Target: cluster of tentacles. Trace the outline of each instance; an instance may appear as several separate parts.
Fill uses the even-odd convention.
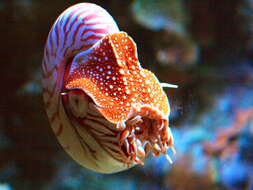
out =
[[[118,123],[117,128],[123,129],[119,136],[119,145],[123,154],[126,158],[125,163],[130,164],[136,163],[144,165],[144,160],[147,154],[151,151],[153,156],[160,156],[160,153],[164,154],[168,160],[171,164],[173,162],[167,154],[167,150],[170,146],[174,154],[175,150],[173,146],[173,137],[170,130],[168,126],[168,119],[156,119],[159,112],[152,110],[149,106],[145,106],[138,110],[132,111],[130,112],[128,121]]]

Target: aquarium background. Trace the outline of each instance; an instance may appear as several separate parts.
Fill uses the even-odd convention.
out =
[[[179,89],[165,89],[171,104],[170,126],[174,135],[177,154],[174,156],[169,152],[174,162],[171,166],[164,156],[157,158],[150,156],[146,161],[144,166],[137,166],[126,171],[115,174],[105,175],[90,171],[80,166],[65,153],[57,141],[49,125],[42,100],[40,78],[44,44],[51,26],[59,14],[69,6],[82,1],[70,0],[0,0],[0,22],[1,26],[0,35],[0,79],[1,83],[0,114],[0,190],[118,190],[248,190],[253,190],[253,50],[253,0],[117,0],[85,1],[95,3],[103,7],[111,13],[122,31],[126,31],[135,41],[138,47],[138,55],[143,67],[151,70],[156,74],[160,81],[179,85]]]

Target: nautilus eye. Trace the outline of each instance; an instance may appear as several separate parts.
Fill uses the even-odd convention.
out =
[[[153,73],[141,67],[138,59],[136,45],[130,36],[124,32],[120,32],[112,17],[103,9],[97,5],[86,3],[82,3],[71,7],[62,13],[53,26],[49,34],[45,49],[43,68],[43,92],[47,113],[52,127],[64,149],[78,162],[85,167],[102,173],[112,173],[127,169],[137,164],[144,164],[146,156],[150,153],[155,156],[162,154],[170,161],[167,150],[170,146],[174,152],[172,134],[168,125],[168,119],[170,111],[168,99],[162,88],[161,84]]]

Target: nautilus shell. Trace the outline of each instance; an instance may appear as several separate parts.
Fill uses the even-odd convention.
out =
[[[43,72],[43,95],[48,117],[52,127],[61,145],[70,156],[84,167],[103,173],[113,173],[127,169],[137,164],[143,164],[147,155],[150,153],[155,156],[163,154],[170,160],[166,152],[169,147],[173,148],[173,138],[168,123],[170,109],[168,99],[161,86],[171,86],[167,84],[161,84],[152,72],[142,68],[138,60],[136,45],[132,38],[126,32],[120,32],[114,20],[103,8],[91,3],[82,3],[73,6],[64,11],[55,22],[50,31],[45,47],[42,66]]]

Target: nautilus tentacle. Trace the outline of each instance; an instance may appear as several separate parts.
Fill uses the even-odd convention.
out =
[[[143,164],[146,156],[150,151],[155,157],[164,154],[170,160],[166,152],[169,147],[173,147],[173,137],[168,125],[168,119],[170,111],[168,99],[162,88],[176,86],[165,84],[161,85],[153,73],[142,68],[138,60],[136,45],[132,39],[124,32],[120,32],[112,17],[102,8],[96,5],[88,3],[81,3],[69,8],[61,14],[55,22],[48,36],[45,48],[43,66],[43,94],[50,123],[59,141],[65,150],[79,163],[85,167],[99,172],[110,173],[121,171],[137,164]]]

